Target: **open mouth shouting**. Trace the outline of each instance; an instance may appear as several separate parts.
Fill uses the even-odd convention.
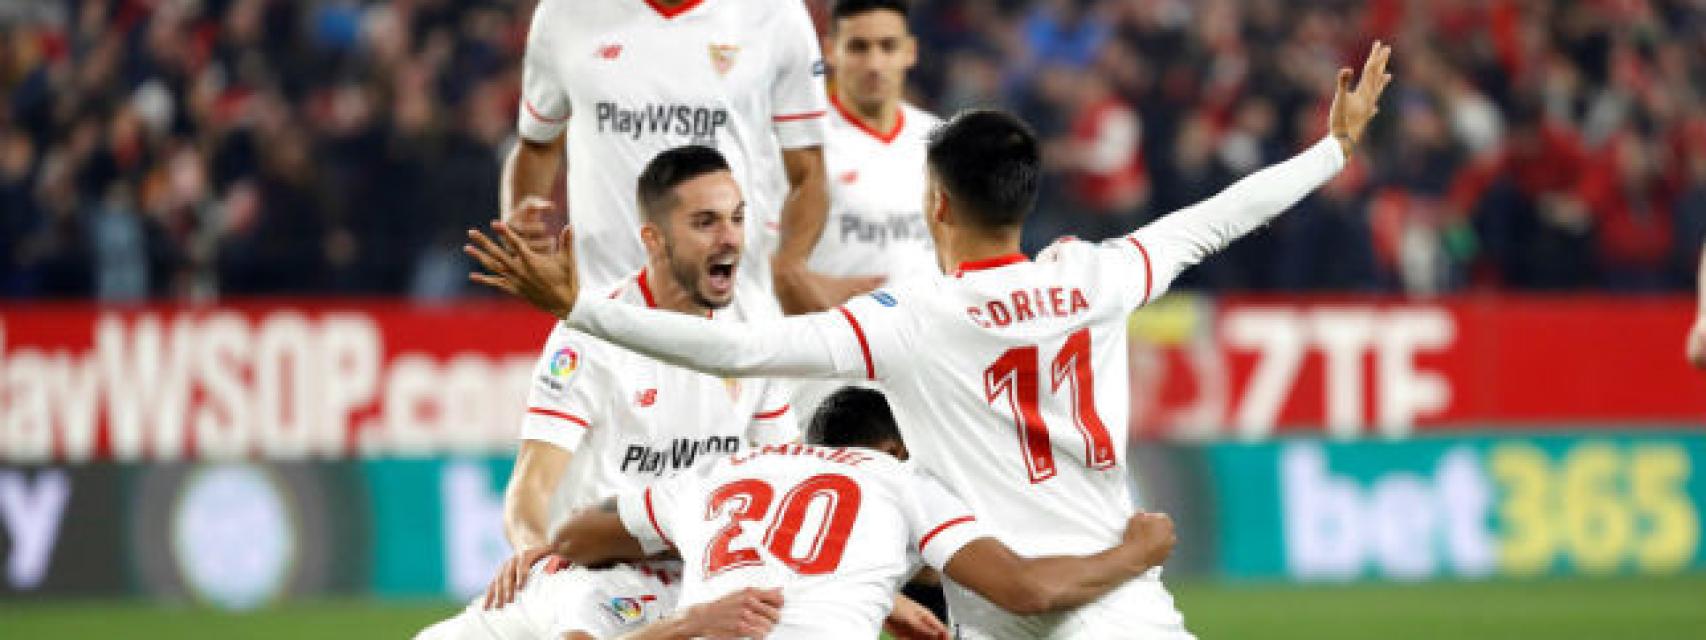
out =
[[[710,261],[706,273],[706,283],[710,294],[719,297],[724,297],[733,293],[735,281],[735,276],[739,256],[738,252],[730,252],[725,254],[713,257]]]

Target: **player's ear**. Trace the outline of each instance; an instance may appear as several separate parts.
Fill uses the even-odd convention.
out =
[[[648,253],[662,253],[664,246],[663,230],[650,220],[648,219],[643,221],[640,230],[641,239]]]
[[[917,41],[914,36],[908,35],[902,41],[901,46],[902,50],[901,53],[903,61],[903,69],[910,69],[915,66],[917,59]]]
[[[933,184],[928,194],[928,214],[937,224],[945,224],[949,222],[949,202],[944,190]]]

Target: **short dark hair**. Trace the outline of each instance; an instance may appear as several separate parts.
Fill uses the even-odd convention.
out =
[[[882,393],[869,388],[849,386],[835,391],[822,402],[811,418],[806,430],[806,443],[834,447],[856,447],[875,448],[889,441],[902,441],[892,412]]]
[[[686,145],[661,152],[647,163],[637,181],[636,196],[641,214],[649,221],[659,224],[674,205],[674,189],[681,184],[696,177],[721,171],[731,171],[730,166],[725,157],[716,149],[701,145]]]
[[[973,224],[988,228],[1012,228],[1020,225],[1037,201],[1041,169],[1041,153],[1036,133],[1016,116],[998,110],[974,109],[960,112],[930,134],[927,150],[927,163],[937,182],[955,205],[954,212],[968,216]]]
[[[909,4],[904,0],[837,0],[831,10],[831,19],[832,23],[841,19],[856,16],[870,11],[883,10],[893,11],[905,18],[910,16]]]

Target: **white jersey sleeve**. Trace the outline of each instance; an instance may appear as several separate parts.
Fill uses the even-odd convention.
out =
[[[706,464],[686,473],[682,473],[639,489],[630,490],[616,495],[618,513],[624,527],[640,544],[643,551],[649,555],[674,548],[679,531],[674,519],[681,505],[691,503],[708,470],[716,465]]]
[[[521,439],[544,441],[570,452],[575,452],[590,430],[601,426],[592,423],[592,417],[604,414],[601,403],[608,400],[610,385],[608,381],[611,372],[605,369],[606,358],[592,357],[601,346],[596,340],[558,324],[553,329],[532,373],[528,397],[528,408],[524,417],[520,435]]]
[[[925,564],[943,570],[948,561],[968,543],[990,535],[977,520],[968,506],[933,476],[921,470],[913,469],[914,488],[906,497],[905,511],[914,544]]]
[[[645,356],[674,365],[725,377],[774,377],[865,378],[869,369],[860,362],[861,346],[844,315],[835,311],[741,323],[720,323],[683,314],[636,307],[604,299],[584,290],[564,322],[568,325]]]
[[[827,112],[827,98],[823,80],[825,67],[817,34],[803,2],[778,2],[778,37],[782,42],[777,51],[779,58],[774,66],[776,75],[771,85],[772,126],[781,149],[790,149],[821,146],[824,141],[824,117]]]
[[[1329,135],[1287,161],[1270,166],[1243,178],[1211,198],[1164,216],[1126,236],[1105,242],[1102,246],[1109,258],[1129,265],[1129,273],[1141,275],[1122,288],[1130,307],[1140,306],[1161,295],[1180,273],[1270,220],[1337,175],[1346,163],[1342,147]]]
[[[562,1],[557,0],[544,0],[537,5],[530,27],[524,52],[522,80],[522,96],[517,121],[518,134],[525,139],[536,142],[550,142],[565,130],[570,114],[569,94],[562,75],[556,67],[557,55],[553,50],[554,42],[549,25],[560,19]]]
[[[747,439],[750,445],[755,446],[789,443],[799,441],[801,434],[797,413],[790,403],[792,396],[792,386],[782,381],[767,381],[763,397],[758,410],[748,428]]]
[[[899,361],[907,358],[916,346],[912,329],[917,318],[899,309],[903,299],[912,297],[914,290],[903,285],[897,287],[882,289],[856,297],[831,312],[841,316],[843,333],[851,333],[857,348],[844,347],[836,351],[838,362],[846,362],[849,368],[856,366],[864,368],[866,380],[883,381],[900,367]]]

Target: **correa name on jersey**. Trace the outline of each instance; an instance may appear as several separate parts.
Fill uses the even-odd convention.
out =
[[[666,135],[691,137],[696,141],[715,142],[719,130],[729,126],[732,117],[726,108],[664,103],[653,103],[630,108],[608,101],[601,101],[596,104],[597,129],[601,133],[614,133],[628,136],[636,140],[645,135]]]
[[[1008,297],[989,300],[980,305],[968,307],[966,313],[973,323],[984,328],[1006,327],[1011,324],[1051,318],[1069,318],[1089,309],[1088,299],[1079,287],[1051,287],[1012,291]]]
[[[700,454],[734,454],[742,447],[738,436],[710,436],[702,439],[676,438],[666,447],[656,448],[645,445],[628,445],[621,466],[621,472],[647,473],[661,477],[666,471],[690,468]]]
[[[850,212],[839,215],[839,229],[841,241],[845,243],[859,242],[885,247],[889,242],[916,241],[927,239],[928,237],[923,216],[917,211],[892,211],[885,214],[866,215]]]

